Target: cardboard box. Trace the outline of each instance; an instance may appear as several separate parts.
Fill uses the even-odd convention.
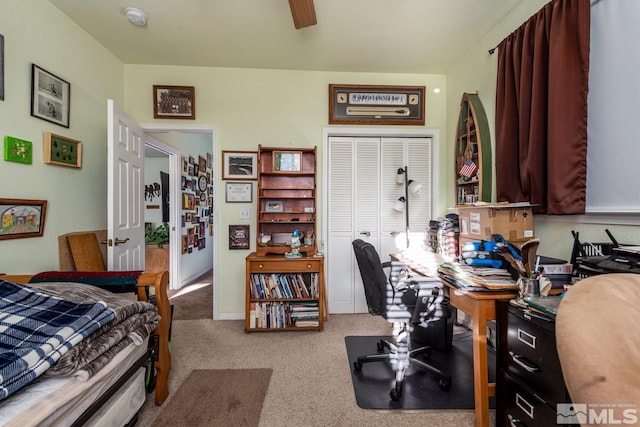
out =
[[[462,206],[458,207],[460,235],[461,236],[482,240],[491,240],[492,234],[501,234],[507,241],[534,238],[534,220],[531,206],[519,204],[490,204],[492,205],[470,206]]]

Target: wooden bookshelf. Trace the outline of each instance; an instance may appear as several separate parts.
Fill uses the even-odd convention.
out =
[[[487,118],[482,104],[477,94],[464,93],[461,102],[455,144],[455,183],[456,205],[472,204],[479,201],[491,202],[492,180],[492,173],[491,144]]]
[[[290,148],[266,147],[259,145],[258,158],[257,237],[256,253],[260,255],[273,254],[284,254],[290,252],[291,235],[297,229],[310,238],[302,238],[299,252],[309,256],[316,254],[316,148]]]
[[[295,259],[288,259],[279,254],[259,255],[252,253],[246,259],[246,277],[245,332],[260,331],[264,332],[314,330],[322,331],[326,308],[325,301],[324,260],[323,256],[307,256]]]

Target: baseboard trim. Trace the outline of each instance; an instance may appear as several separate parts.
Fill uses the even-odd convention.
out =
[[[244,313],[219,313],[219,317],[215,320],[244,320],[245,318]]]

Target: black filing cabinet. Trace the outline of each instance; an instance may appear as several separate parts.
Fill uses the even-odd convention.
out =
[[[497,359],[498,363],[496,397],[496,426],[548,426],[557,424],[557,404],[571,402],[563,380],[562,373],[555,342],[555,321],[547,316],[512,306],[507,302],[497,302]]]

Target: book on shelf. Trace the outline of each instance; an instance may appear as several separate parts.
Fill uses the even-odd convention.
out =
[[[318,273],[307,273],[307,281],[304,274],[288,273],[272,273],[270,274],[252,274],[250,277],[250,290],[252,298],[271,299],[276,299],[317,298],[319,291],[319,277]]]
[[[315,327],[319,326],[319,321],[317,320],[299,320],[295,322],[295,326],[300,327]]]
[[[250,308],[249,327],[251,328],[255,328],[256,326],[256,304],[257,303],[253,302],[251,303],[250,304]]]

